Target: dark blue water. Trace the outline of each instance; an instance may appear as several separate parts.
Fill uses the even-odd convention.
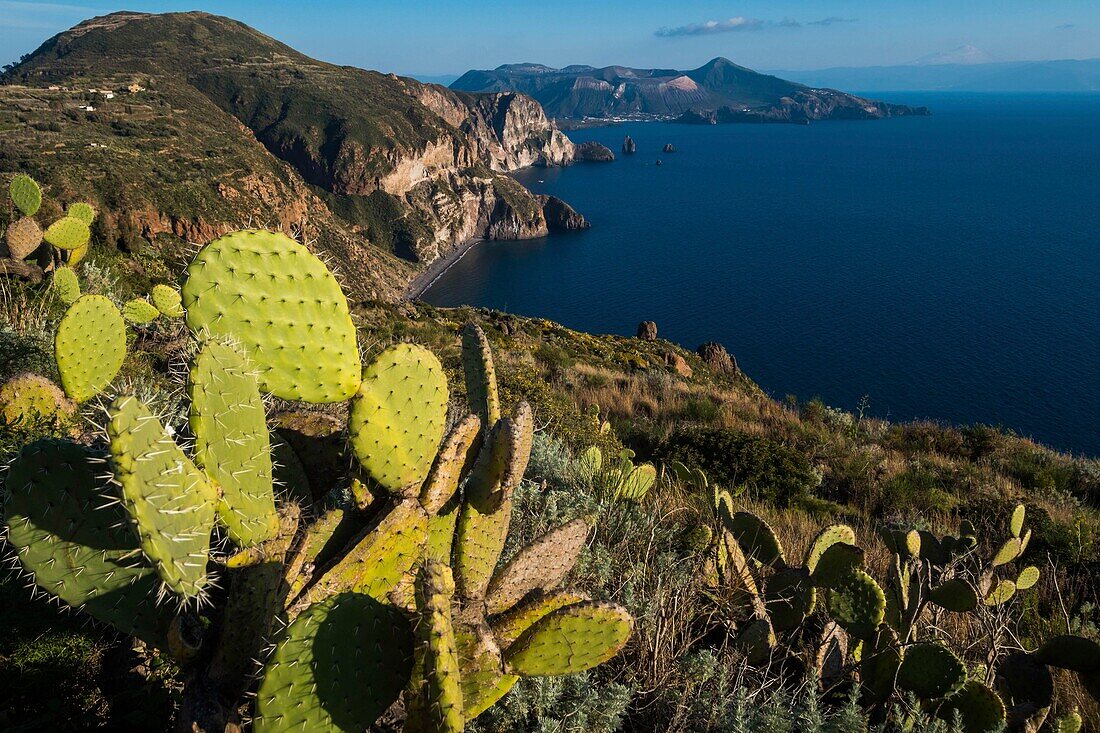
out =
[[[1064,450],[1100,455],[1100,96],[1013,96],[903,93],[886,98],[933,107],[934,117],[867,122],[699,127],[651,122],[573,132],[574,140],[596,139],[618,151],[627,132],[638,142],[638,154],[603,164],[523,171],[519,179],[536,191],[564,197],[592,221],[591,231],[526,242],[493,242],[476,247],[429,291],[425,299],[440,305],[472,304],[548,318],[591,332],[632,334],[639,320],[656,320],[661,336],[692,348],[706,340],[723,341],[746,372],[774,395],[820,396],[826,403],[851,410],[868,394],[872,413],[898,420],[927,416],[951,422],[1000,424]],[[663,156],[659,149],[670,141],[680,152]]]

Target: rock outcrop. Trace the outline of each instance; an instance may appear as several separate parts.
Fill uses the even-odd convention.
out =
[[[722,344],[715,342],[706,342],[698,347],[697,352],[710,369],[717,374],[730,375],[736,374],[739,370],[736,360],[730,355]]]
[[[594,162],[611,162],[615,160],[615,156],[612,150],[603,144],[593,141],[587,141],[587,142],[576,144],[574,150],[574,159],[579,161]]]
[[[865,99],[833,90],[816,90],[798,91],[790,96],[784,96],[775,104],[752,107],[736,107],[724,106],[711,110],[692,110],[686,112],[674,121],[689,124],[768,123],[808,124],[812,121],[831,119],[866,120],[900,116],[923,116],[931,114],[926,107],[912,107]]]
[[[662,152],[668,154],[677,152],[673,144],[669,143],[663,147]]]
[[[584,216],[573,209],[570,205],[559,198],[547,195],[536,195],[537,199],[541,205],[544,218],[549,231],[568,231],[588,229],[591,225]]]
[[[657,325],[654,321],[643,321],[637,326],[636,337],[643,340],[652,341],[656,341],[658,332]]]
[[[625,154],[635,154],[637,147],[635,142],[628,134],[624,139],[622,147],[622,152]]]

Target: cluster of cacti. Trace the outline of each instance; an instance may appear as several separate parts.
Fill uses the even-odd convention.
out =
[[[533,416],[526,402],[502,419],[492,359],[484,334],[472,324],[462,334],[471,415],[457,422],[444,441],[450,393],[440,362],[425,348],[402,343],[385,350],[364,367],[346,300],[331,273],[306,247],[279,233],[248,231],[226,235],[203,248],[192,263],[181,294],[186,321],[197,342],[187,380],[190,409],[186,442],[134,395],[117,396],[108,407],[107,444],[97,448],[49,439],[24,446],[8,473],[5,512],[9,542],[38,587],[174,657],[187,674],[180,727],[215,731],[236,724],[253,665],[280,617],[288,620],[263,668],[254,709],[255,730],[364,730],[404,692],[408,731],[455,731],[503,696],[521,676],[568,674],[598,665],[618,652],[632,633],[633,621],[625,609],[557,588],[584,548],[589,527],[580,519],[555,529],[497,568],[508,531],[513,493],[525,473],[533,436]],[[347,433],[358,467],[351,487],[352,505],[327,509],[278,500],[263,393],[315,403],[349,400]],[[126,354],[123,315],[106,297],[86,295],[76,300],[58,330],[57,357],[66,393],[81,403],[107,388]],[[212,612],[203,606],[217,577],[228,584],[224,603]],[[222,536],[236,549],[227,556],[218,550]]]
[[[632,460],[635,456],[632,450],[624,449],[613,464],[605,467],[602,452],[598,446],[591,446],[578,457],[575,468],[578,479],[599,489],[617,500],[637,502],[643,500],[657,480],[657,469],[651,464],[635,465]]]
[[[45,241],[54,249],[46,248],[40,261],[52,268],[55,264],[54,254],[71,267],[79,263],[87,253],[91,234],[90,227],[96,216],[95,208],[85,203],[71,203],[64,215],[43,230],[34,217],[38,213],[42,203],[42,192],[40,186],[28,175],[20,174],[12,178],[9,189],[10,199],[21,216],[9,224],[5,234],[6,258],[22,261],[39,251]]]

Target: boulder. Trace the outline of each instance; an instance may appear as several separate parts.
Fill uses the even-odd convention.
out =
[[[615,156],[612,150],[603,144],[593,141],[588,141],[575,146],[574,153],[574,160],[593,162],[611,162],[615,160]]]
[[[697,350],[698,354],[713,372],[720,374],[736,374],[739,370],[735,358],[730,355],[722,344],[715,342],[708,342],[699,346]]]
[[[637,338],[648,341],[653,341],[657,339],[657,324],[653,321],[643,321],[638,324],[636,335]]]
[[[624,139],[622,149],[623,154],[635,154],[637,147],[635,142],[628,134]]]
[[[693,371],[690,366],[682,356],[673,352],[667,352],[665,355],[665,362],[666,366],[677,374],[683,377],[692,377]]]

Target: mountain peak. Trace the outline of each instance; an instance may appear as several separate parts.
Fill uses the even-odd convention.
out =
[[[963,65],[972,65],[988,63],[991,59],[984,51],[970,44],[964,44],[948,51],[929,54],[914,61],[912,65],[946,65],[950,64]]]

